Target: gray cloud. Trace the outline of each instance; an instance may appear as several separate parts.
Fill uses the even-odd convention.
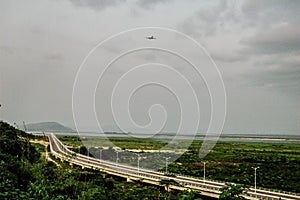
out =
[[[242,9],[243,14],[245,15],[248,20],[246,21],[252,21],[251,25],[252,24],[260,24],[267,25],[271,23],[283,21],[292,21],[297,23],[298,20],[300,16],[299,14],[300,8],[300,1],[290,0],[280,1],[282,0],[266,0],[262,1],[258,0],[244,0],[244,1],[241,7]]]
[[[175,0],[139,0],[135,3],[139,6],[145,9],[149,9],[154,7],[155,6],[159,4],[166,3],[168,3]]]
[[[247,48],[242,50],[246,53],[272,54],[277,53],[284,53],[289,52],[296,51],[300,50],[300,28],[289,24],[285,24],[280,26],[268,29],[261,30],[250,37],[241,39],[241,43],[247,46]]]
[[[121,3],[124,3],[128,0],[70,0],[74,5],[82,7],[86,7],[96,11],[105,9],[107,7],[116,6]],[[167,3],[172,1],[174,0],[138,0],[134,3],[141,8],[146,9],[151,9],[160,4]]]
[[[6,54],[14,54],[15,51],[13,50],[15,49],[7,45],[0,45],[0,52],[2,52]]]
[[[252,69],[244,73],[242,76],[243,83],[251,87],[258,87],[264,90],[271,90],[271,91],[286,95],[290,97],[299,98],[300,92],[300,57],[297,55],[289,56],[286,54],[278,54],[274,55],[268,55],[267,58],[263,57],[254,62]],[[294,54],[299,54],[299,51]]]
[[[216,5],[207,7],[201,7],[181,24],[180,26],[188,33],[197,37],[202,36],[212,36],[216,31],[218,27],[223,25],[226,14],[227,15],[229,7],[230,9],[228,2],[225,0],[221,0],[223,1],[219,1]],[[228,19],[227,17],[227,23],[230,18]]]
[[[248,46],[247,48],[242,50],[247,54],[255,53],[256,54],[274,54],[290,52],[299,50],[300,40],[299,36],[300,34],[300,1],[294,1],[290,0],[284,1],[277,0],[273,1],[269,0],[264,1],[252,0],[246,0],[242,5],[242,9],[245,20],[244,26],[247,25],[255,29],[254,33],[251,35],[243,37],[240,42],[244,45]]]
[[[131,1],[123,0],[70,0],[75,7],[87,8],[97,12],[105,10],[107,8],[115,8],[119,6],[123,6],[128,9],[129,9],[129,14],[134,18],[139,18],[143,15],[145,10],[149,10],[153,11],[158,5],[169,3],[173,1],[173,2],[176,0],[135,0]]]
[[[58,53],[51,53],[53,54],[49,54],[45,56],[45,59],[55,61],[63,61],[64,60],[64,56],[62,54]]]
[[[300,47],[300,13],[300,1],[281,1],[277,0],[273,1],[268,1],[246,0],[242,5],[242,9],[245,20],[244,28],[246,26],[252,29],[252,34],[242,37],[239,43],[243,46],[239,50],[240,54],[250,57],[254,64],[255,69],[246,73],[245,78],[249,84],[271,90],[277,90],[287,95],[300,95],[300,61],[299,57]]]
[[[241,15],[238,4],[233,1],[221,0],[223,1],[212,1],[215,3],[209,4],[204,4],[204,6],[200,6],[198,10],[190,15],[184,22],[179,25],[179,29],[195,38],[197,38],[201,43],[210,53],[213,57],[215,59],[222,62],[235,62],[243,60],[247,60],[246,56],[240,52],[240,44],[236,42],[242,37],[242,31],[243,31],[241,26],[242,22]]]
[[[217,61],[232,63],[232,62],[245,61],[249,59],[247,57],[242,55],[238,52],[224,52],[216,51],[212,51],[212,53],[210,54],[214,60],[219,60]]]
[[[82,7],[86,7],[96,11],[99,10],[105,9],[107,7],[114,6],[118,4],[119,3],[123,3],[127,1],[125,0],[70,0],[74,5]]]
[[[284,68],[280,67],[270,66],[268,67],[270,68],[266,67],[262,70],[257,70],[251,73],[247,73],[247,79],[251,78],[252,81],[247,83],[253,86],[256,86],[261,87],[265,89],[279,91],[284,94],[287,95],[296,95],[296,96],[300,95],[300,68],[298,67],[286,67]]]
[[[79,65],[94,45],[115,33],[136,27],[147,26],[159,26],[179,30],[190,35],[204,46],[216,61],[224,80],[228,97],[228,115],[226,125],[227,131],[258,132],[292,132],[299,129],[300,53],[299,44],[300,1],[280,0],[265,1],[247,0],[210,1],[198,0],[189,1],[165,0],[88,0],[50,1],[18,2],[6,0],[0,2],[0,20],[1,24],[0,35],[0,78],[1,102],[5,105],[1,110],[3,119],[11,122],[32,121],[57,121],[67,125],[73,126],[72,109],[72,89]],[[191,70],[177,60],[159,53],[140,52],[123,59],[112,67],[103,83],[112,86],[104,92],[111,92],[113,86],[112,82],[133,66],[144,63],[165,61],[173,66],[190,80],[201,96],[202,82]],[[183,40],[164,37],[162,33],[155,34],[158,39],[154,41],[145,40],[145,36],[152,33],[144,33],[138,36],[133,34],[132,38],[141,38],[142,45],[150,46],[154,43],[160,45],[168,44],[172,47],[180,47],[188,57],[199,58],[199,54],[191,49]],[[128,49],[135,41],[126,36],[103,47],[99,55],[105,58],[111,55],[117,55]],[[114,125],[113,121],[107,118],[110,106],[106,106],[102,113],[105,125]],[[97,130],[87,118],[85,126],[90,130]],[[100,105],[107,96],[100,92],[98,100]],[[149,96],[156,97],[154,91],[144,91]],[[209,106],[209,100],[203,102],[205,108]],[[136,118],[142,119],[140,113],[136,113]],[[167,102],[168,97],[162,99]],[[172,104],[169,109],[174,109]],[[204,111],[204,116],[209,112]]]

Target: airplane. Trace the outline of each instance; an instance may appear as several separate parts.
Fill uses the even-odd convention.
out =
[[[148,36],[145,38],[151,40],[156,39],[154,36]]]

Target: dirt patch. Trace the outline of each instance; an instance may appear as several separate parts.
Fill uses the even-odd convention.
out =
[[[44,146],[46,146],[50,143],[49,142],[42,140],[30,140],[31,143],[35,143],[40,144]]]

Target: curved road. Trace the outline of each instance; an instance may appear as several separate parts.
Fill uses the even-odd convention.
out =
[[[148,170],[120,164],[103,160],[101,160],[75,153],[67,148],[63,144],[53,133],[48,136],[50,145],[51,152],[54,156],[58,157],[62,160],[66,160],[71,164],[73,164],[88,168],[92,168],[100,170],[105,172],[111,174],[126,178],[129,180],[138,180],[152,184],[159,185],[161,180],[169,180],[177,184],[170,185],[169,188],[172,189],[186,190],[189,189],[200,191],[202,195],[206,195],[212,197],[218,197],[220,193],[219,189],[226,185],[223,183],[198,179],[179,175],[175,176],[167,176],[160,172]],[[298,195],[282,193],[258,189],[257,189],[255,194],[254,188],[250,188],[245,197],[249,199],[286,200],[300,200],[300,196]]]

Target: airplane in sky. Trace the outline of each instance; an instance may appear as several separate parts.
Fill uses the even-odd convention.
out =
[[[156,39],[154,36],[148,36],[145,38],[151,40]]]

